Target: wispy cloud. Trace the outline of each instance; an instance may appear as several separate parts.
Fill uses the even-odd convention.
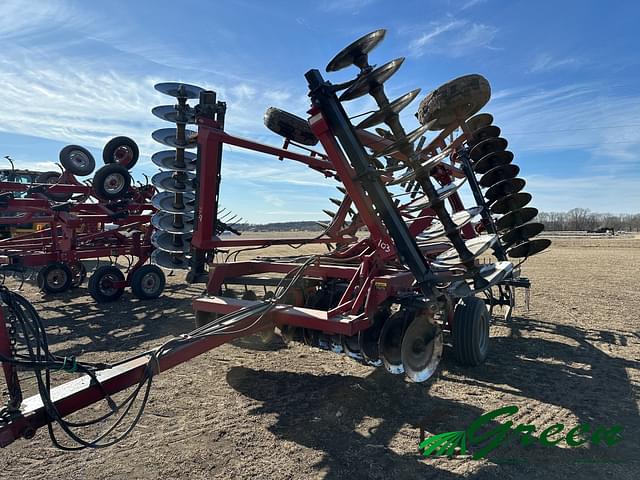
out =
[[[412,55],[418,57],[429,54],[442,55],[453,57],[460,57],[484,48],[495,48],[492,43],[499,31],[497,27],[481,23],[475,23],[462,19],[447,19],[447,20],[431,24],[428,28],[410,42],[409,49]]]
[[[328,12],[348,12],[354,14],[359,13],[362,9],[371,5],[378,0],[329,0],[321,3],[319,7],[321,11]]]
[[[563,68],[576,68],[585,64],[584,60],[576,57],[555,57],[547,53],[542,53],[535,56],[529,70],[532,73],[538,73],[551,71]]]
[[[485,3],[488,0],[469,0],[463,4],[460,8],[460,12],[471,8],[479,4]]]

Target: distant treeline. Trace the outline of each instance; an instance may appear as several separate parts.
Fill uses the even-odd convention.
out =
[[[640,232],[640,214],[616,214],[591,212],[589,209],[575,208],[566,212],[539,212],[536,221],[544,224],[547,231],[592,231],[608,229],[616,232],[621,231]],[[319,224],[313,221],[293,221],[262,224],[241,224],[235,227],[243,231],[279,232],[286,231],[322,231],[323,229]]]

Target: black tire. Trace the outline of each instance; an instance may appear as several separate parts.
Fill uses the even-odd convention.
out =
[[[491,90],[489,83],[483,76],[475,74],[459,77],[437,88],[427,95],[421,102],[416,115],[420,123],[424,125],[433,122],[429,130],[442,130],[461,120],[465,120],[475,114],[490,100]]]
[[[72,282],[72,272],[66,264],[59,262],[54,262],[45,266],[38,272],[37,279],[37,284],[41,291],[48,294],[58,294],[70,289]]]
[[[120,136],[112,139],[108,142],[103,149],[103,160],[105,164],[117,163],[130,170],[137,162],[139,157],[139,148],[135,141],[128,137]]]
[[[162,293],[166,283],[164,272],[160,268],[155,265],[144,265],[134,271],[131,277],[131,288],[132,292],[137,298],[145,300],[158,298]]]
[[[312,132],[307,120],[287,112],[274,107],[269,107],[265,113],[264,118],[264,123],[267,128],[276,133],[294,142],[309,146],[313,146],[317,144],[318,140]]]
[[[92,154],[86,149],[77,145],[68,145],[61,150],[59,156],[60,161],[64,168],[76,176],[84,176],[89,175],[95,170],[95,160]]]
[[[128,193],[131,183],[131,176],[127,168],[117,163],[113,163],[104,166],[97,171],[94,176],[92,185],[97,196],[105,200],[114,200],[122,198]]]
[[[39,175],[35,177],[35,183],[53,185],[57,183],[61,176],[61,174],[57,172],[46,172]],[[60,202],[65,202],[72,198],[73,193],[53,193],[46,191],[43,193],[52,200]]]
[[[124,274],[115,266],[101,266],[95,270],[94,274],[89,278],[88,289],[91,296],[99,303],[111,302],[117,300],[124,293],[124,287],[117,288],[113,286],[113,282],[120,282],[125,280]]]
[[[71,287],[76,288],[82,285],[87,276],[87,271],[85,266],[83,262],[78,261],[73,263],[69,264],[68,265],[72,274],[72,280]]]
[[[460,299],[455,309],[453,324],[453,349],[458,362],[462,365],[471,366],[476,366],[482,364],[485,360],[488,354],[489,348],[489,332],[490,316],[484,301],[476,297],[467,297]]]

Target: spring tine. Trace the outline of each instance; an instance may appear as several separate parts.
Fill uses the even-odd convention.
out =
[[[331,211],[327,209],[325,209],[321,210],[326,214],[331,217],[333,217],[337,214],[336,213]]]
[[[342,201],[334,198],[329,198],[330,201],[339,207],[342,203]]]

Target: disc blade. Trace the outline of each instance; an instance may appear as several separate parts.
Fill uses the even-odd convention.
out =
[[[355,99],[367,94],[375,87],[381,85],[393,75],[400,67],[404,61],[404,57],[400,57],[389,62],[357,78],[355,82],[346,90],[342,94],[339,98],[340,101],[346,101]]]
[[[492,213],[499,214],[505,214],[511,211],[519,209],[525,206],[531,202],[532,197],[529,193],[522,192],[518,193],[514,193],[500,199],[491,205],[490,209]]]
[[[465,241],[465,245],[472,255],[474,259],[485,253],[498,239],[497,235],[491,234],[484,234]],[[450,249],[437,256],[432,265],[437,268],[446,268],[462,264],[462,260],[458,252],[455,248],[450,248]]]
[[[384,324],[379,339],[379,350],[385,369],[393,374],[402,374],[404,371],[401,354],[402,337],[405,329],[405,320],[408,312],[404,310],[400,310],[392,315]]]
[[[480,178],[479,183],[482,187],[488,188],[503,180],[508,179],[515,178],[518,174],[520,170],[518,166],[513,164],[509,164],[505,165],[499,166],[490,170]]]
[[[152,114],[159,118],[172,123],[195,124],[195,115],[193,110],[187,108],[179,110],[174,105],[163,105],[152,108]]]
[[[416,236],[416,240],[419,245],[422,242],[430,242],[451,232],[445,231],[443,224],[438,220],[434,220],[429,228]],[[450,216],[456,227],[457,231],[466,225],[476,216],[480,213],[482,207],[476,207],[471,209],[459,211]]]
[[[159,167],[165,169],[175,171],[195,171],[196,167],[196,162],[197,156],[193,153],[184,151],[184,161],[182,162],[178,161],[176,150],[164,150],[156,153],[152,155],[152,162]]]
[[[172,82],[157,83],[154,88],[158,91],[162,93],[176,98],[189,99],[198,99],[201,92],[206,91],[202,88],[194,85]]]
[[[479,159],[478,161],[473,164],[473,170],[479,174],[483,174],[496,167],[509,164],[511,163],[514,157],[513,153],[507,150],[503,150],[505,151],[493,152],[488,154]]]
[[[532,220],[537,216],[538,210],[533,207],[524,207],[524,208],[512,211],[496,220],[495,224],[498,231],[502,231],[511,230]]]
[[[151,221],[153,227],[157,230],[167,232],[173,234],[187,234],[193,232],[194,228],[194,219],[193,215],[182,215],[178,214],[176,215],[163,212],[158,212],[152,216]]]
[[[151,257],[151,262],[154,264],[167,269],[174,269],[178,270],[189,269],[190,267],[189,257],[181,254],[173,254],[160,250],[153,250]]]
[[[164,190],[176,193],[190,193],[196,191],[193,183],[195,179],[195,175],[187,172],[180,172],[166,171],[164,172],[159,172],[152,177],[152,184],[161,190]]]
[[[539,234],[544,230],[544,226],[542,223],[527,223],[516,228],[504,234],[501,238],[502,243],[506,246],[510,246],[516,243],[525,241]]]
[[[195,148],[197,145],[197,140],[196,138],[197,132],[190,130],[185,130],[186,143],[178,143],[176,138],[177,130],[176,128],[165,128],[163,129],[157,130],[152,133],[152,138],[158,142],[167,146],[175,148]]]
[[[387,105],[372,114],[355,127],[363,130],[384,122],[390,117],[400,112],[414,100],[420,92],[420,87],[396,99]]]
[[[353,42],[342,50],[330,61],[326,67],[326,72],[333,72],[338,71],[356,63],[360,63],[360,57],[367,54],[371,51],[383,40],[386,33],[386,29],[379,29],[367,34]]]
[[[499,127],[493,125],[489,125],[480,128],[474,131],[471,136],[470,144],[475,145],[482,141],[486,140],[490,138],[499,138],[501,131]]]
[[[506,179],[499,182],[490,187],[485,193],[485,198],[490,202],[492,202],[507,195],[512,193],[516,193],[522,190],[526,184],[525,180],[521,178],[509,178],[511,179]]]
[[[151,241],[156,248],[169,253],[182,254],[190,253],[189,252],[191,248],[190,237],[191,236],[171,234],[166,232],[157,231],[152,234]]]
[[[520,244],[512,248],[507,251],[508,256],[512,258],[522,258],[529,257],[536,254],[541,252],[546,249],[551,245],[551,241],[547,239],[533,239]]]
[[[450,149],[448,148],[442,152],[434,156],[428,158],[417,167],[404,175],[395,179],[388,183],[388,185],[394,185],[403,184],[415,179],[418,174],[428,174],[432,168],[439,164],[451,154]]]
[[[502,261],[480,266],[476,274],[478,281],[471,282],[463,281],[456,282],[451,285],[449,290],[452,296],[462,298],[488,289],[506,279],[513,271],[513,264],[508,261]]]
[[[474,145],[470,152],[470,156],[473,161],[477,161],[484,156],[489,153],[506,150],[508,144],[507,140],[501,137],[495,138],[489,138],[485,139]]]
[[[475,131],[483,127],[488,126],[492,124],[494,119],[492,115],[488,113],[479,113],[470,118],[465,121],[470,131]]]
[[[195,201],[195,195],[191,193],[186,193],[182,194],[182,202],[176,198],[176,194],[169,192],[161,192],[152,198],[152,203],[155,208],[159,210],[171,213],[184,214],[191,213],[194,211]]]
[[[417,316],[409,325],[404,334],[401,346],[401,358],[407,379],[413,382],[423,382],[430,378],[435,372],[441,360],[443,349],[443,335],[441,330],[435,323],[431,323],[427,316]]]
[[[429,124],[425,124],[427,125],[422,125],[413,131],[406,135],[407,136],[403,139],[398,140],[381,151],[375,153],[374,157],[380,157],[390,155],[403,149],[403,148],[412,144],[418,139],[424,135],[429,129]]]
[[[429,199],[425,197],[412,202],[408,205],[406,211],[409,212],[415,212],[430,207],[437,202],[446,199],[458,191],[467,181],[467,177],[462,177],[461,179],[441,187],[436,190],[437,196],[435,199]]]

